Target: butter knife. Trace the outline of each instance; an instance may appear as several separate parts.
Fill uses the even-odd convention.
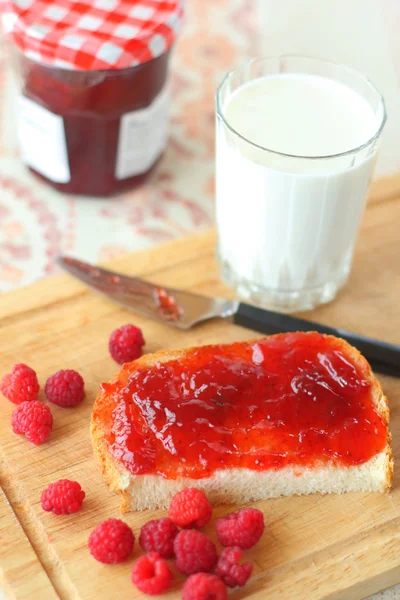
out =
[[[328,326],[280,313],[270,311],[235,300],[208,297],[165,286],[160,286],[141,279],[120,274],[68,257],[58,257],[56,261],[61,268],[90,287],[123,307],[149,318],[183,330],[187,330],[199,323],[213,318],[231,318],[234,324],[265,334],[271,334],[296,331],[314,331],[343,338],[358,349],[369,361],[375,370],[400,377],[400,346],[377,340],[341,329]]]

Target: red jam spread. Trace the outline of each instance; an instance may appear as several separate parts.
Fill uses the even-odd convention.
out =
[[[315,333],[279,334],[257,342],[209,346],[190,350],[180,359],[157,363],[151,366],[125,365],[115,382],[103,385],[94,409],[93,420],[101,423],[111,453],[134,474],[155,474],[171,479],[181,476],[196,478],[209,477],[216,469],[243,468],[260,471],[288,466],[315,466],[320,464],[355,465],[365,462],[386,447],[387,427],[375,409],[367,363],[361,359],[357,365],[341,341]]]
[[[66,143],[70,174],[70,181],[66,183],[58,183],[46,178],[40,173],[30,168],[40,177],[61,191],[74,194],[105,196],[119,192],[143,182],[152,169],[154,164],[143,173],[121,179],[117,178],[116,168],[121,119],[125,114],[148,107],[162,91],[166,82],[169,50],[157,58],[131,68],[103,71],[76,71],[48,66],[34,62],[19,52],[15,53],[22,85],[22,94],[55,114],[63,117]]]

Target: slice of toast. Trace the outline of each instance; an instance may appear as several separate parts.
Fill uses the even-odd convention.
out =
[[[95,455],[106,483],[122,495],[121,511],[166,507],[175,493],[184,487],[193,486],[204,490],[213,503],[241,503],[284,495],[357,491],[389,491],[392,482],[393,466],[388,404],[380,385],[367,362],[357,350],[341,339],[310,332],[281,334],[249,342],[156,352],[125,365],[110,383],[104,384],[94,406],[91,424],[91,436]]]

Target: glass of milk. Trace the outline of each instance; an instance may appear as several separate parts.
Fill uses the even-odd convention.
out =
[[[218,234],[218,254],[223,279],[236,290],[239,295],[266,307],[285,312],[307,310],[333,299],[349,276],[354,246],[378,149],[379,139],[386,121],[385,105],[382,96],[369,80],[351,68],[325,61],[299,56],[282,56],[250,61],[227,75],[217,91],[216,172],[216,215]]]

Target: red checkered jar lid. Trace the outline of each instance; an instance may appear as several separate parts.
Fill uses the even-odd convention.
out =
[[[166,52],[174,41],[182,19],[182,0],[0,0],[3,26],[6,36],[13,41],[27,57],[37,62],[51,66],[74,70],[102,70],[127,68],[150,61]]]

